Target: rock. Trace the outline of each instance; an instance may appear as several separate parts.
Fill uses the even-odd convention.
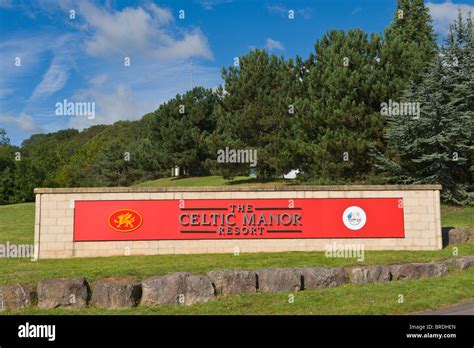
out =
[[[251,293],[256,292],[256,273],[252,271],[238,270],[220,270],[207,273],[208,278],[210,279],[216,290],[216,293],[225,295],[228,294]]]
[[[263,292],[290,292],[297,291],[301,290],[301,275],[297,270],[293,269],[260,269],[256,271],[257,275],[258,283],[258,288]]]
[[[141,284],[125,279],[104,279],[94,284],[92,294],[92,305],[105,308],[124,308],[137,306],[140,301],[142,292]]]
[[[59,308],[66,308],[71,309],[82,308],[87,305],[88,291],[88,284],[85,278],[79,278],[67,279],[61,278],[63,279],[47,279],[40,282],[37,287],[38,297],[38,308],[42,309]]]
[[[466,257],[462,257],[450,259],[444,262],[448,266],[453,266],[458,268],[462,270],[465,269],[470,268],[474,268],[474,256],[464,256]]]
[[[460,228],[456,228],[448,231],[448,243],[451,244],[457,244],[466,242],[469,240],[470,234],[466,229]]]
[[[162,276],[153,276],[142,281],[142,298],[141,303],[145,306],[151,306],[167,304],[182,304],[189,305],[200,302],[205,302],[215,297],[214,288],[210,280],[204,276],[196,276],[183,272],[170,275]]]
[[[0,286],[0,312],[5,311],[13,311],[17,310],[31,307],[32,302],[33,298],[33,293],[29,289],[25,288],[19,284],[4,286]]]
[[[199,276],[191,275],[185,278],[185,280],[184,305],[191,305],[196,303],[207,302],[215,297],[215,291],[213,286],[209,278],[205,276]]]
[[[416,279],[427,277],[434,277],[444,275],[448,273],[448,267],[443,263],[411,263],[407,264],[393,265],[389,266],[392,277],[393,280]]]
[[[178,294],[184,293],[184,276],[188,273],[177,273],[172,275],[160,276],[153,276],[142,281],[142,297],[141,304],[147,306],[167,304],[178,304]]]
[[[348,277],[346,273],[343,268],[301,268],[296,270],[298,271],[302,277],[302,289],[312,289],[333,287],[338,286],[348,281]]]
[[[362,284],[383,282],[387,282],[391,280],[392,276],[390,270],[388,266],[372,265],[374,266],[365,266],[355,267],[348,269],[349,277],[352,283],[357,284]]]

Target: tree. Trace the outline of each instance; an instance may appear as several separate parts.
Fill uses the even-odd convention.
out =
[[[304,131],[304,146],[302,150],[306,154],[301,164],[305,178],[322,181],[336,181],[357,180],[371,171],[372,161],[367,155],[368,150],[373,144],[380,143],[383,135],[383,121],[378,110],[380,101],[377,91],[380,79],[378,57],[381,38],[377,35],[368,36],[362,31],[358,29],[346,32],[339,30],[333,30],[324,35],[315,45],[315,54],[310,55],[308,83],[308,101],[303,101],[298,107],[298,116],[299,128]]]
[[[212,90],[197,87],[183,95],[178,95],[174,98],[166,103],[161,105],[158,110],[154,113],[153,131],[151,135],[156,147],[156,154],[162,170],[166,170],[169,174],[169,169],[175,166],[179,166],[186,175],[204,175],[208,172],[204,165],[205,161],[209,156],[205,138],[214,131],[216,122],[214,118],[213,111],[216,98]],[[147,144],[143,144],[146,149]]]
[[[431,17],[428,9],[424,4],[424,0],[397,0],[397,7],[395,10],[392,22],[386,30],[380,53],[380,65],[384,71],[384,85],[380,91],[386,91],[381,96],[381,101],[386,101],[390,98],[396,100],[402,96],[402,91],[412,83],[419,83],[421,80],[421,74],[429,65],[436,54],[436,35],[433,30]]]
[[[465,204],[473,201],[474,147],[473,143],[474,117],[474,41],[471,17],[464,21],[460,13],[457,21],[451,25],[451,32],[447,39],[447,47],[440,48],[440,53],[424,75],[422,82],[418,85],[413,84],[405,93],[404,101],[413,103],[418,102],[421,106],[420,117],[388,116],[389,127],[386,135],[389,146],[396,155],[391,158],[385,155],[378,154],[380,168],[390,181],[405,183],[438,183],[443,185],[442,199],[457,204]]]
[[[222,76],[225,85],[218,90],[219,102],[215,110],[217,122],[217,129],[212,138],[213,159],[217,157],[216,152],[227,147],[234,150],[251,150],[257,152],[258,165],[255,169],[258,177],[263,178],[270,178],[281,175],[293,168],[294,164],[290,143],[295,141],[293,134],[295,121],[293,112],[298,85],[298,67],[290,60],[286,61],[283,57],[279,58],[262,50],[256,49],[239,58],[239,65],[222,69]],[[251,170],[248,163],[236,164],[224,164],[213,161],[215,172],[228,177],[239,175],[247,175]]]
[[[0,146],[9,145],[10,141],[10,140],[6,135],[6,131],[2,128],[0,128]]]

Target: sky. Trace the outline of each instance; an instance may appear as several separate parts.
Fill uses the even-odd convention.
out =
[[[343,29],[360,28],[366,32],[382,32],[391,21],[397,0],[294,0],[290,1],[242,0],[171,0],[167,1],[137,0],[80,1],[68,0],[0,0],[0,128],[4,128],[13,145],[19,145],[32,134],[53,132],[68,128],[83,129],[96,124],[111,124],[120,120],[135,120],[156,109],[164,102],[196,86],[215,88],[222,84],[221,68],[233,65],[235,58],[257,47],[290,59],[299,56],[306,58],[314,49],[314,43],[330,29]],[[458,5],[466,14],[470,9],[474,14],[474,0],[449,1],[433,0],[426,3],[432,15],[435,31],[443,36],[457,13]],[[94,104],[95,117],[76,115],[58,115],[56,105],[65,102]],[[290,10],[294,11],[294,19],[287,18]]]

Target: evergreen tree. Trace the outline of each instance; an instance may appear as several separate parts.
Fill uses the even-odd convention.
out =
[[[443,185],[442,198],[446,201],[458,204],[464,204],[473,201],[474,147],[473,143],[474,117],[474,40],[472,26],[472,18],[469,17],[465,22],[459,14],[458,20],[451,27],[451,32],[447,39],[447,47],[441,49],[440,53],[424,75],[422,83],[418,85],[412,85],[405,93],[404,102],[419,102],[421,106],[420,117],[396,116],[388,116],[389,126],[386,137],[389,145],[396,155],[390,158],[379,153],[379,166],[390,181],[405,183],[438,183]]]
[[[409,86],[411,82],[418,83],[421,81],[421,74],[430,63],[436,54],[436,36],[433,30],[431,17],[428,9],[425,5],[423,0],[397,0],[397,7],[395,10],[392,22],[386,30],[383,43],[380,54],[380,65],[384,71],[383,81],[384,83],[379,90],[381,101],[386,101],[390,98],[396,100],[402,96],[403,90]]]
[[[293,130],[295,125],[293,111],[298,85],[298,69],[291,60],[287,61],[282,57],[278,57],[263,50],[255,49],[239,59],[239,66],[233,66],[222,70],[222,77],[225,83],[223,88],[218,91],[219,103],[216,107],[215,113],[217,121],[217,129],[211,140],[213,152],[213,159],[217,157],[217,150],[228,148],[238,150],[256,150],[258,162],[256,169],[257,178],[270,178],[284,174],[295,165],[290,144],[295,142]],[[249,164],[223,164],[214,162],[215,172],[230,177],[237,175],[247,175],[250,171]]]
[[[206,158],[209,157],[205,138],[214,131],[216,124],[213,113],[214,106],[216,98],[212,90],[205,89],[201,87],[197,87],[183,95],[178,95],[174,98],[166,103],[161,105],[155,113],[155,117],[152,136],[155,141],[156,148],[156,152],[161,169],[169,173],[169,169],[175,166],[180,167],[181,173],[186,173],[186,175],[206,175],[207,171],[204,165]]]
[[[11,140],[7,137],[6,132],[3,128],[0,128],[0,146],[7,145],[9,145],[10,141]]]
[[[300,165],[305,177],[324,182],[334,182],[358,179],[370,172],[372,160],[366,155],[370,146],[381,141],[383,134],[383,123],[379,111],[379,97],[377,90],[380,78],[378,66],[378,55],[381,39],[377,34],[369,37],[362,31],[358,29],[348,31],[334,30],[327,33],[315,45],[316,52],[310,56],[308,83],[308,101],[303,100],[298,107],[299,128],[305,131],[301,148],[303,160]]]

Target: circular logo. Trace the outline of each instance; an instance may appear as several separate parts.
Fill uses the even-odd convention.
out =
[[[112,213],[109,217],[109,220],[108,220],[110,227],[117,231],[122,232],[130,232],[138,229],[141,225],[143,221],[141,214],[131,209],[122,209]]]
[[[365,213],[364,210],[359,207],[355,206],[352,206],[347,208],[344,212],[342,217],[344,225],[348,228],[352,230],[358,230],[362,228],[366,223],[367,218]]]

